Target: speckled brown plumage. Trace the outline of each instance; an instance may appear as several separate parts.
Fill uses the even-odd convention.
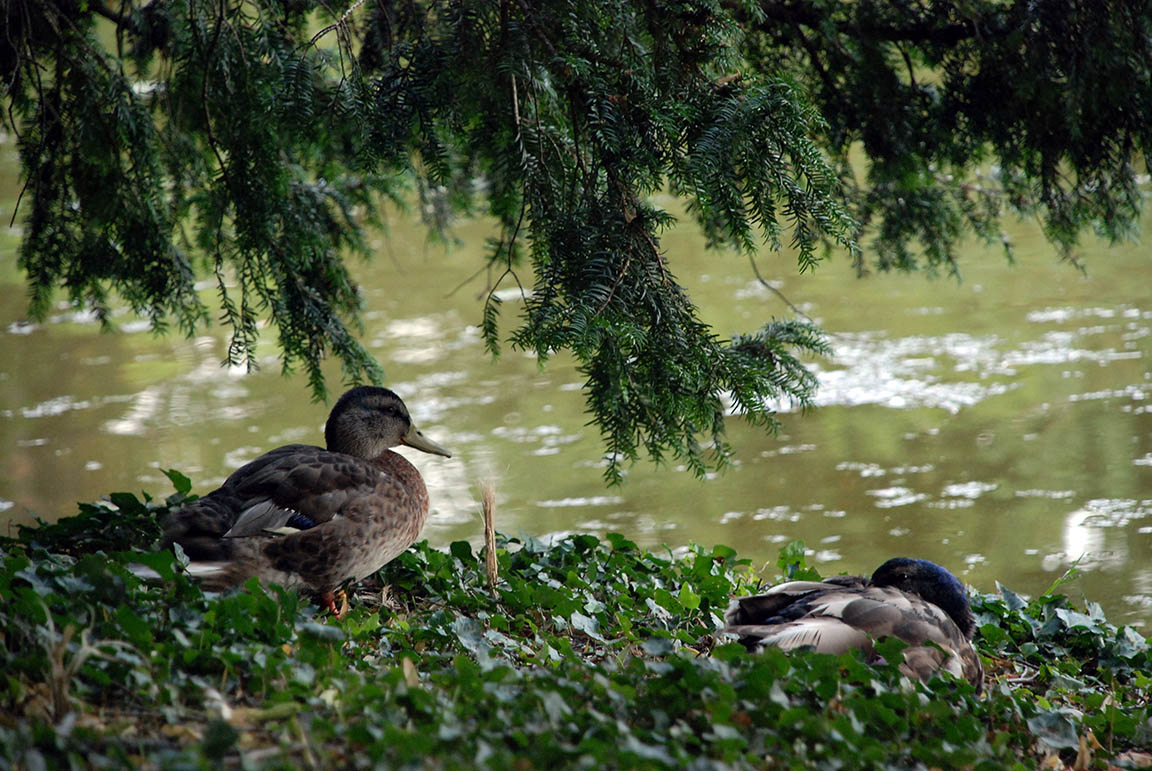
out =
[[[896,637],[907,643],[900,668],[906,675],[926,680],[942,669],[970,681],[979,691],[982,687],[983,667],[970,641],[975,626],[964,589],[950,572],[928,561],[897,558],[886,563],[869,579],[862,577],[837,577],[821,582],[799,581],[780,584],[763,594],[735,599],[727,611],[725,632],[738,636],[744,645],[754,651],[771,645],[786,650],[807,647],[823,653],[840,654],[854,648],[864,651],[867,657],[878,660],[872,643],[886,637]]]
[[[403,444],[447,457],[448,453],[414,429],[404,403],[388,389],[358,386],[345,394],[333,408],[325,430],[328,449],[300,444],[276,448],[235,471],[219,489],[171,515],[165,523],[165,544],[179,543],[198,569],[193,570],[207,589],[218,590],[237,585],[256,575],[264,582],[304,588],[324,596],[347,581],[367,577],[415,542],[427,518],[429,503],[426,487],[417,469],[404,457],[386,448]]]

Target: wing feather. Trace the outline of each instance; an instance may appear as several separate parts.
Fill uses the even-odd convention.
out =
[[[861,650],[874,662],[872,641],[888,637],[896,637],[908,643],[900,669],[907,675],[925,680],[942,669],[967,679],[979,688],[982,684],[983,669],[975,650],[951,618],[940,607],[894,587],[878,587],[848,578],[829,582],[789,582],[773,587],[761,595],[735,598],[725,615],[725,632],[737,635],[750,651],[772,646],[787,650],[810,648],[822,653],[839,654],[855,648]]]

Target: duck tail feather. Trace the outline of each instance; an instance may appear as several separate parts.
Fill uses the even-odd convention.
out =
[[[218,562],[207,562],[193,561],[188,564],[187,569],[187,573],[194,578],[204,578],[217,576],[224,572],[228,567],[228,563]]]
[[[190,560],[196,562],[216,563],[230,561],[234,556],[234,541],[214,536],[190,536],[180,540],[179,543]]]
[[[189,576],[195,579],[203,579],[219,577],[229,568],[229,562],[216,562],[194,561],[188,564],[185,570]],[[150,582],[161,582],[163,578],[160,573],[148,566],[138,563],[129,563],[126,568],[137,577]]]
[[[164,579],[157,571],[145,565],[138,563],[130,563],[125,567],[134,575],[143,580],[151,582],[160,582]]]

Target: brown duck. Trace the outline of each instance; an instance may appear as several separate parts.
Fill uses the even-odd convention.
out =
[[[389,389],[361,385],[346,392],[335,404],[325,425],[326,448],[300,444],[281,446],[240,467],[216,490],[170,515],[164,523],[164,545],[179,544],[191,559],[190,570],[209,590],[221,590],[241,584],[254,575],[264,582],[309,590],[334,610],[333,593],[345,582],[366,578],[414,543],[426,520],[429,504],[427,489],[415,466],[388,448],[403,445],[450,458],[450,452],[423,436],[413,423],[402,400]]]
[[[899,669],[907,676],[927,680],[942,669],[971,682],[978,692],[982,689],[983,667],[970,641],[976,625],[965,590],[957,578],[945,568],[924,559],[895,558],[884,563],[869,579],[861,576],[838,576],[821,582],[797,581],[776,585],[763,594],[735,599],[725,614],[725,632],[736,635],[751,652],[772,646],[787,650],[806,648],[837,655],[852,649],[861,649],[872,663],[880,659],[873,649],[873,641],[886,637],[896,637],[907,643]]]

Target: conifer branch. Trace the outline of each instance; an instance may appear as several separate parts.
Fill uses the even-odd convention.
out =
[[[893,42],[904,41],[922,44],[954,45],[962,41],[976,37],[975,25],[960,23],[939,24],[926,13],[924,18],[910,23],[882,23],[871,20],[833,20],[832,25],[838,32],[858,39],[881,42]],[[816,29],[829,23],[827,11],[816,4],[799,0],[790,0],[786,2],[760,2],[757,10],[766,19],[759,26],[769,31],[771,22],[799,25]],[[740,3],[726,2],[725,7],[736,15],[744,16]]]
[[[581,367],[591,419],[602,430],[611,482],[638,456],[678,459],[696,472],[723,466],[732,450],[723,438],[726,398],[748,421],[771,430],[776,421],[766,406],[781,397],[804,403],[814,386],[798,356],[821,351],[825,339],[802,321],[776,323],[724,343],[704,322],[662,254],[661,236],[674,220],[649,199],[660,190],[676,194],[711,243],[747,253],[757,279],[808,322],[812,321],[759,275],[756,254],[764,248],[794,247],[800,270],[814,269],[832,250],[846,250],[856,271],[921,270],[959,275],[956,245],[970,234],[1003,245],[999,221],[1009,213],[1038,218],[1064,258],[1075,263],[1077,238],[1091,229],[1117,240],[1133,232],[1143,207],[1138,159],[1152,155],[1152,45],[1141,32],[1152,26],[1152,10],[1124,1],[975,0],[952,6],[774,0],[761,4],[551,0],[354,2],[337,15],[326,0],[300,0],[266,8],[220,0],[109,3],[13,2],[0,43],[0,72],[23,167],[21,268],[27,277],[32,316],[48,314],[56,292],[107,321],[116,296],[160,330],[170,323],[191,334],[210,317],[196,290],[197,268],[215,276],[222,322],[232,330],[227,360],[251,364],[263,320],[279,334],[283,369],[303,368],[317,396],[325,391],[320,360],[335,353],[350,379],[379,378],[379,367],[356,341],[361,300],[344,261],[370,249],[364,230],[380,224],[379,203],[404,197],[403,179],[414,180],[431,227],[445,229],[456,211],[490,213],[498,231],[480,272],[487,272],[481,329],[493,353],[502,340],[541,357],[570,350]],[[519,288],[525,313],[502,332],[498,290],[510,277]],[[96,18],[118,26],[114,47],[94,33]],[[318,10],[336,20],[312,34]],[[932,83],[914,76],[920,66],[932,68]],[[319,44],[334,31],[337,50]]]

